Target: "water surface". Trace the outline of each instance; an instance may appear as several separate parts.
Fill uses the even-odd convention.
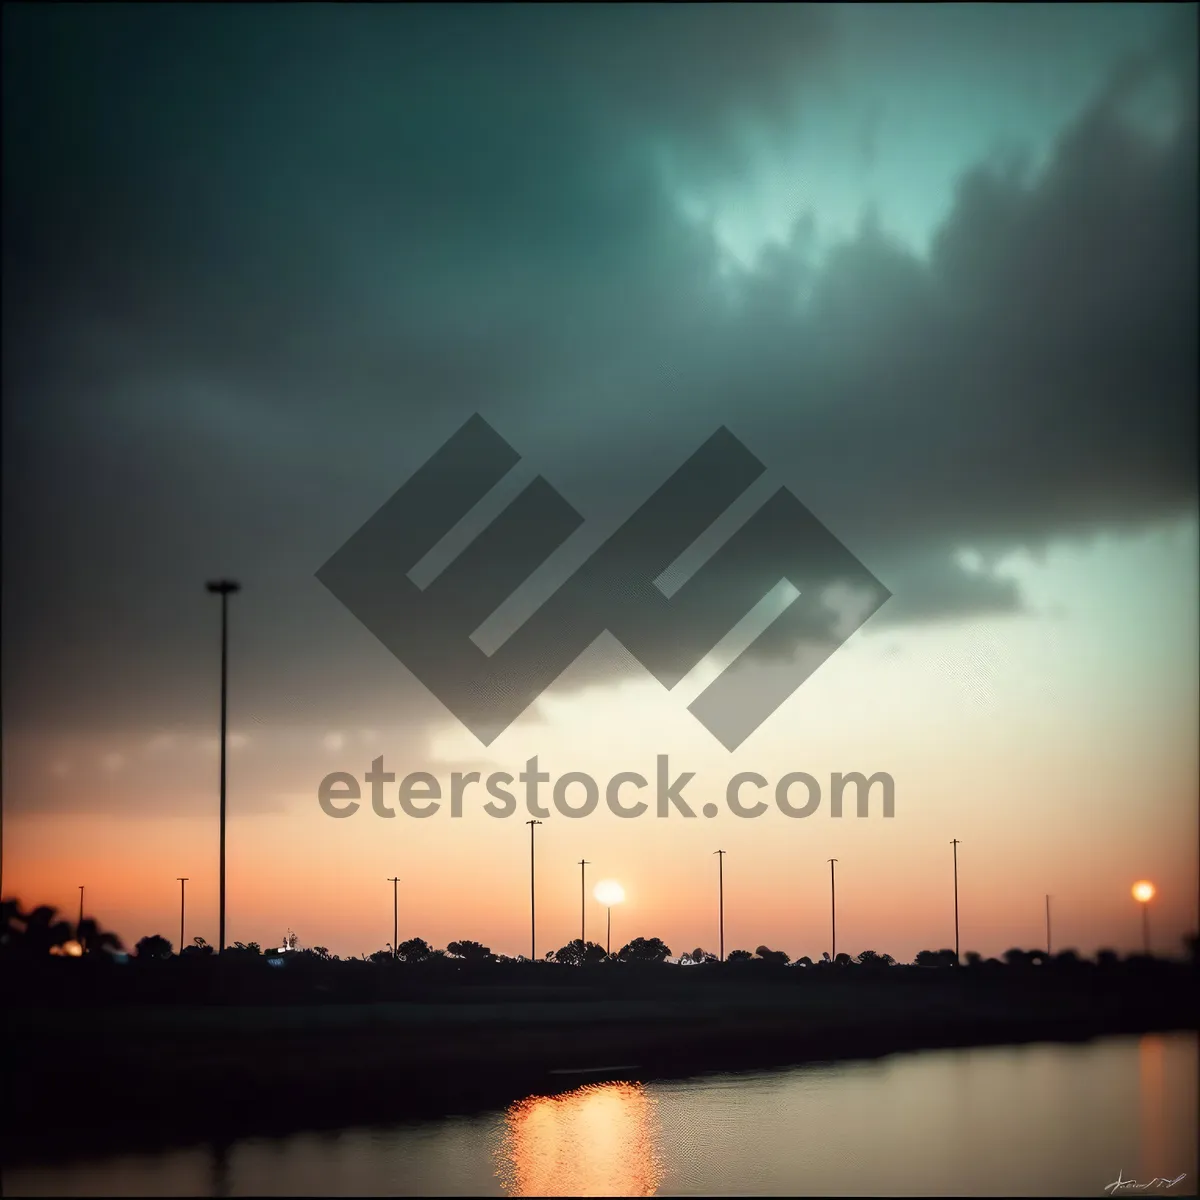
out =
[[[1170,1196],[1197,1194],[1197,1035],[1179,1034],[1107,1039],[1083,1045],[1045,1045],[920,1053],[866,1063],[815,1065],[775,1072],[716,1076],[677,1082],[592,1084],[554,1096],[528,1097],[500,1113],[389,1127],[295,1136],[6,1171],[5,1193],[12,1196],[189,1195],[593,1195],[1121,1195],[1129,1191],[1105,1188],[1116,1181],[1183,1180],[1132,1194]]]

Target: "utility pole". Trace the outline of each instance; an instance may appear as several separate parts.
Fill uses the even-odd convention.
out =
[[[834,865],[838,860],[832,857],[829,861],[831,869],[831,944],[830,961],[832,966],[836,958],[836,908],[835,871]]]
[[[1051,928],[1050,901],[1051,897],[1048,893],[1045,898],[1046,939],[1047,949],[1047,957],[1051,957]]]
[[[176,877],[181,883],[181,903],[180,926],[180,934],[179,953],[182,954],[184,948],[185,926],[185,885],[188,880],[188,877]]]
[[[958,894],[957,857],[957,851],[958,839],[952,839],[952,844],[954,859],[954,901],[955,923],[955,949],[956,965],[960,962],[959,945],[959,917]]]
[[[531,908],[531,962],[536,960],[536,926],[535,903],[535,882],[534,865],[535,861],[534,846],[534,827],[541,824],[540,820],[531,819],[527,823],[531,830],[530,853]]]
[[[399,877],[393,877],[387,881],[393,882],[393,922],[394,926],[393,931],[393,959],[398,958],[398,887]]]
[[[228,597],[240,590],[240,583],[224,579],[207,583],[207,592],[221,595],[221,687],[220,710],[220,834],[219,881],[219,923],[218,954],[223,953],[225,947],[226,903],[226,787],[228,624]]]
[[[590,865],[587,860],[580,860],[581,874],[581,946],[586,948],[586,894],[585,871],[586,865]]]
[[[84,945],[82,930],[82,926],[84,918],[84,885],[79,885],[80,896],[79,915],[77,928],[76,939],[79,943],[82,951],[87,948]]]
[[[720,961],[724,963],[724,937],[723,914],[723,857],[726,852],[718,849],[714,854],[718,856],[719,870],[719,945]]]

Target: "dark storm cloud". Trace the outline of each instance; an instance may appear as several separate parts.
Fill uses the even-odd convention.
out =
[[[908,539],[914,548],[955,541],[983,546],[1041,543],[1063,532],[1152,519],[1185,506],[1195,495],[1196,249],[1196,116],[1194,79],[1185,81],[1182,116],[1169,138],[1157,142],[1137,130],[1122,110],[1131,77],[1099,98],[1062,137],[1045,172],[1034,179],[1004,167],[980,167],[962,179],[951,215],[938,232],[927,263],[867,227],[817,275],[806,313],[766,324],[757,315],[733,342],[753,347],[743,362],[742,401],[779,455],[803,463],[806,500],[834,506],[848,536]],[[799,255],[772,266],[777,297],[789,270],[799,289],[807,269]]]
[[[277,696],[294,689],[331,724],[400,722],[422,691],[313,579],[313,572],[469,414],[479,410],[589,518],[611,521],[629,511],[720,424],[727,424],[895,593],[875,621],[1012,610],[1020,601],[1009,582],[956,569],[953,552],[966,544],[988,553],[1171,513],[1195,498],[1196,120],[1193,59],[1127,66],[1061,140],[1046,171],[1035,177],[984,166],[968,174],[926,260],[867,226],[827,263],[814,263],[802,232],[733,282],[719,277],[714,239],[680,217],[675,186],[737,166],[744,129],[786,127],[806,75],[824,70],[837,40],[837,20],[816,8],[744,5],[593,7],[6,8],[4,22],[5,719],[117,727],[167,706],[184,718],[207,714],[216,685],[205,665],[214,613],[198,582],[222,570],[243,576],[240,704],[265,720],[289,719]],[[1182,82],[1182,118],[1165,140],[1128,123],[1125,103],[1142,70]],[[1194,25],[1174,44],[1195,51]]]

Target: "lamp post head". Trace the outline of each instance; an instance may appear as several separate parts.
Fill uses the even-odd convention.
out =
[[[210,581],[205,585],[208,592],[216,594],[228,594],[235,593],[241,590],[241,585],[236,581],[221,579],[223,580]]]

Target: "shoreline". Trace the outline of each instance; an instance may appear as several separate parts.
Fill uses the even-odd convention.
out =
[[[168,1150],[198,1144],[424,1121],[489,1113],[530,1095],[552,1095],[615,1077],[651,1081],[786,1069],[802,1065],[876,1059],[907,1053],[1048,1042],[1077,1044],[1108,1036],[1197,1032],[1195,980],[1183,987],[1096,995],[1095,991],[1022,989],[984,997],[950,987],[921,988],[908,1004],[886,987],[852,1004],[854,989],[783,989],[788,994],[722,997],[718,1003],[602,1000],[592,1003],[423,1006],[407,1004],[302,1006],[281,1029],[275,1009],[218,1008],[206,1023],[196,1019],[196,1011],[118,1009],[6,1011],[5,1072],[15,1114],[6,1120],[1,1157],[9,1165]],[[86,1114],[86,1119],[65,1125],[69,1113]]]

